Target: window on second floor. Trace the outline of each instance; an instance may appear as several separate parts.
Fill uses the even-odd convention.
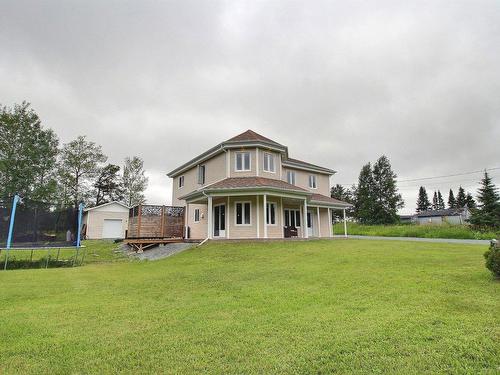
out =
[[[287,171],[286,176],[287,174],[287,182],[290,184],[295,185],[296,181],[295,171]]]
[[[309,175],[309,188],[316,189],[317,187],[317,180],[316,175]]]
[[[271,153],[264,153],[264,161],[263,159],[264,165],[264,171],[267,172],[275,173],[275,158],[273,154]]]
[[[206,168],[205,165],[202,165],[198,166],[198,184],[204,184],[205,182],[205,172]]]
[[[251,171],[250,152],[237,152],[235,156],[236,160],[235,170],[238,171]]]
[[[181,188],[184,186],[184,176],[180,176],[179,179],[178,183],[178,187]]]

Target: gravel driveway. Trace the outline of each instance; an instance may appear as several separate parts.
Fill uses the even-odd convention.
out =
[[[169,244],[162,245],[152,248],[146,250],[142,253],[137,253],[133,250],[127,245],[124,245],[124,252],[130,257],[142,260],[156,260],[164,258],[176,254],[193,247],[197,245],[197,243],[173,243]]]

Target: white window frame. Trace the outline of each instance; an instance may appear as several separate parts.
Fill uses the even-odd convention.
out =
[[[285,208],[283,209],[287,211],[288,211],[288,219],[289,225],[291,222],[291,217],[293,213],[295,225],[296,224],[297,224],[297,220],[296,219],[298,214],[300,222],[302,223],[302,211],[301,209]],[[301,228],[301,225],[296,225],[294,226],[297,228]],[[285,217],[285,223],[284,221],[283,226],[285,225],[286,219]],[[284,217],[285,215],[287,213],[284,213]]]
[[[318,187],[317,179],[317,175],[311,175],[313,174],[309,175],[309,188],[313,189],[317,189]]]
[[[287,179],[287,183],[291,184],[292,185],[296,185],[296,175],[295,171],[287,170],[286,173]],[[294,177],[290,179],[289,176],[290,176]]]
[[[251,219],[252,212],[252,202],[250,201],[235,201],[234,204],[234,222],[235,226],[251,226],[252,224],[252,217]],[[237,208],[238,204],[242,204],[242,223],[240,224],[237,223]],[[245,212],[245,204],[248,203],[250,212],[249,217],[250,221],[248,224],[244,222],[246,210]]]
[[[266,211],[266,225],[269,226],[276,226],[277,224],[277,203],[275,202],[267,202]],[[267,214],[267,206],[274,207],[274,216],[275,222],[273,223],[270,222],[271,216],[271,209],[269,209],[269,214]]]
[[[185,181],[185,176],[183,175],[181,176],[179,176],[178,187],[180,189],[184,187]]]
[[[206,165],[204,164],[200,165],[198,165],[198,184],[200,185],[204,185],[206,181]],[[203,180],[204,181],[200,182],[200,172],[203,167],[204,172],[203,173]]]
[[[276,173],[276,159],[274,153],[264,152],[263,157],[263,171],[269,173]],[[267,170],[266,167],[266,159],[268,164],[267,166]],[[272,170],[270,167],[272,163]]]
[[[238,152],[235,152],[235,172],[247,172],[251,171],[251,163],[252,165],[251,156],[251,152],[247,151],[242,151]],[[247,154],[249,155],[248,160],[249,162],[248,169],[245,169],[245,159],[244,155]],[[238,161],[238,156],[241,156],[242,168],[240,171],[238,168],[238,164],[237,159]]]
[[[195,223],[199,223],[201,218],[201,212],[199,208],[195,208],[194,210],[194,214],[193,221]],[[196,217],[198,213],[198,220],[196,220]]]

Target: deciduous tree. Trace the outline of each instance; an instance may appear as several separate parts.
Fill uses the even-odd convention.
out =
[[[136,156],[132,157],[133,158],[127,157],[125,160],[122,179],[124,192],[124,202],[130,207],[140,204],[145,202],[144,190],[145,191],[148,184],[148,179],[145,175],[143,160]]]
[[[124,197],[123,192],[123,188],[120,175],[118,173],[120,170],[120,166],[109,164],[102,168],[101,168],[98,176],[94,184],[95,192],[95,205],[99,205],[113,201],[122,201]]]

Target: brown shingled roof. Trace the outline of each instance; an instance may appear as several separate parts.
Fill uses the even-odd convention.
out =
[[[341,201],[337,199],[333,198],[320,194],[313,194],[311,197],[311,201],[318,202],[322,202],[331,204],[350,205],[349,203]]]
[[[287,190],[291,190],[301,192],[307,192],[307,190],[301,188],[281,180],[267,178],[261,177],[237,177],[233,178],[227,178],[204,188],[207,190],[227,189],[250,188],[267,187],[280,189]]]
[[[253,131],[252,130],[248,130],[234,137],[227,140],[226,142],[239,142],[254,141],[258,141],[270,143],[277,145],[282,146],[282,145]]]

